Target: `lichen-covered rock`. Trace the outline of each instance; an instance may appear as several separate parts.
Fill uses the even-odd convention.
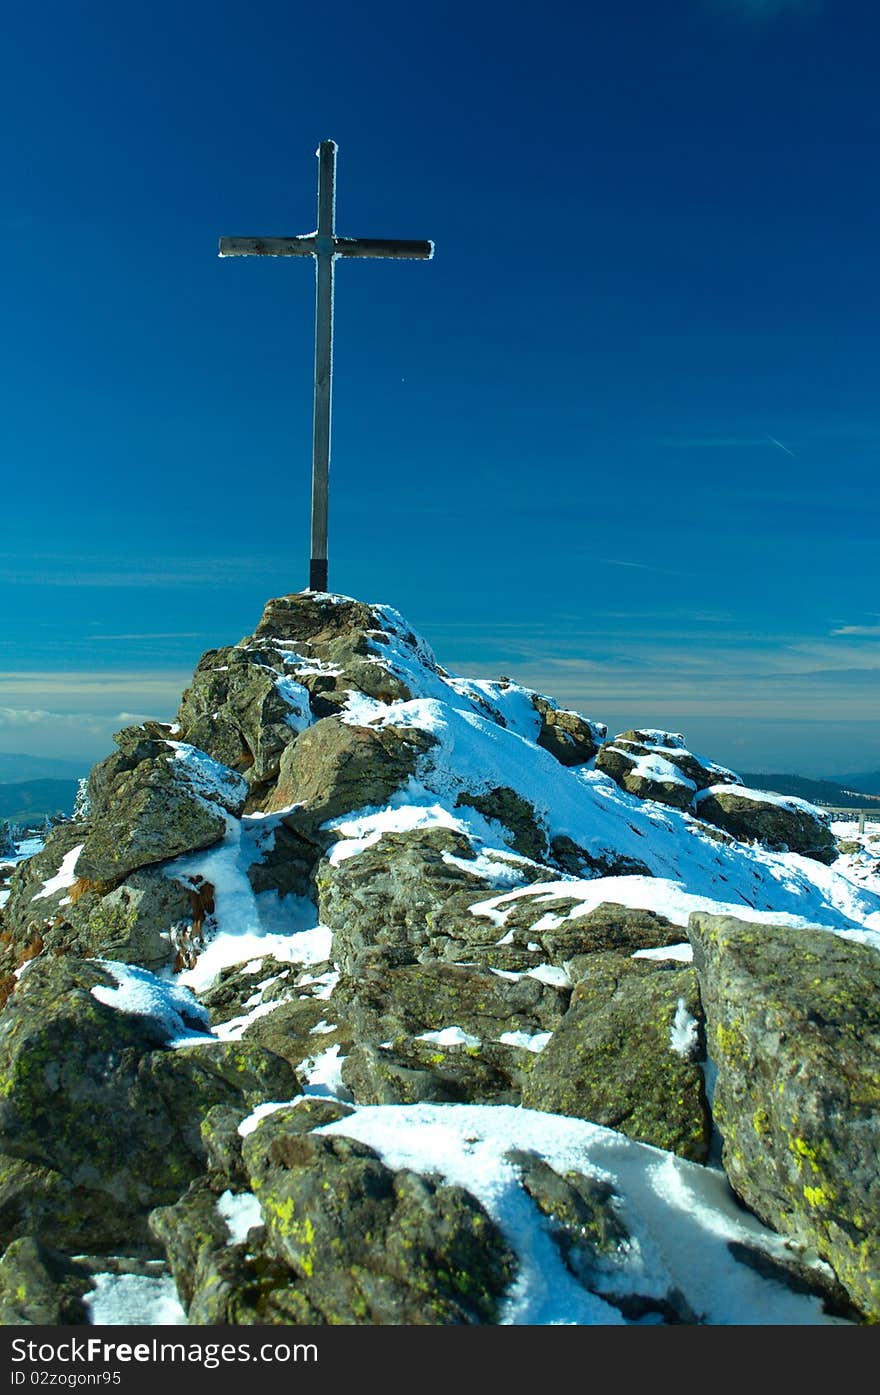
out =
[[[22,1236],[10,1244],[0,1260],[0,1326],[82,1324],[89,1320],[82,1297],[91,1287],[91,1279],[87,1270],[29,1236]]]
[[[361,951],[376,944],[409,950],[415,958],[429,953],[437,957],[473,957],[469,948],[481,940],[492,946],[499,937],[489,922],[475,918],[469,906],[487,897],[501,885],[530,881],[528,865],[498,861],[499,879],[494,880],[475,861],[472,846],[462,834],[440,827],[384,835],[374,844],[353,856],[321,862],[316,873],[319,916],[334,932],[333,953],[341,969],[348,971]]]
[[[696,1161],[707,1158],[711,1134],[711,1120],[699,1063],[701,1010],[693,970],[672,961],[634,960],[615,953],[591,955],[573,992],[570,1011],[536,1060],[522,1090],[524,1106],[587,1119]]]
[[[834,836],[829,825],[829,816],[806,801],[742,787],[713,786],[699,795],[696,804],[698,818],[721,828],[741,841],[758,841],[775,850],[794,852],[828,864],[835,860],[837,852]]]
[[[293,828],[313,828],[330,819],[365,807],[386,805],[394,792],[407,782],[415,772],[419,758],[435,744],[435,739],[428,733],[412,728],[354,726],[334,717],[325,717],[304,731],[294,743],[286,747],[281,757],[278,780],[264,806],[268,813],[300,805],[299,818],[290,821]]]
[[[338,1102],[310,1099],[277,1111],[241,1140],[232,1178],[222,1168],[196,1180],[175,1204],[154,1210],[149,1225],[165,1252],[191,1323],[432,1325],[487,1322],[497,1318],[497,1303],[514,1275],[515,1259],[482,1207],[464,1191],[386,1167],[371,1149],[344,1137],[325,1137],[312,1132],[350,1112]],[[225,1216],[239,1205],[253,1221],[245,1243],[230,1234]]]
[[[829,932],[752,924],[728,917],[694,913],[688,928],[707,1021],[707,1046],[718,1073],[713,1108],[723,1139],[723,1163],[733,1188],[763,1221],[821,1255],[830,1265],[856,1305],[873,1321],[880,1320],[880,1075],[880,956],[871,948],[844,940]]]
[[[603,724],[592,721],[573,711],[560,708],[554,701],[541,694],[531,694],[531,703],[542,720],[536,740],[538,745],[547,750],[564,766],[571,767],[587,763],[597,755],[600,746],[607,734],[607,727]]]
[[[409,651],[422,667],[437,672],[436,660],[426,644],[408,628],[404,619],[389,606],[372,606],[343,597],[320,595],[306,592],[270,599],[252,639],[242,643],[261,646],[268,644],[281,651],[294,677],[310,691],[312,708],[316,717],[328,716],[344,707],[352,690],[382,702],[409,701],[414,695],[389,648],[392,636],[404,652]]]
[[[510,978],[473,966],[452,964],[430,960],[422,963],[402,962],[391,952],[366,951],[355,964],[353,974],[341,982],[334,997],[344,1012],[356,1041],[377,1044],[403,1036],[415,1037],[427,1031],[439,1031],[454,1026],[482,1041],[495,1041],[508,1032],[535,1034],[554,1030],[562,1020],[570,1001],[570,989],[525,972]]]
[[[689,809],[697,792],[713,785],[741,784],[740,778],[732,771],[696,756],[686,748],[684,737],[679,734],[651,729],[630,729],[603,744],[597,756],[596,766],[632,795],[682,809]]]
[[[588,911],[577,896],[567,895],[558,885],[550,889],[539,885],[527,891],[519,891],[492,898],[485,909],[477,908],[477,917],[486,916],[494,926],[494,917],[503,916],[503,938],[511,948],[530,954],[534,966],[544,962],[567,969],[573,980],[588,967],[593,953],[611,950],[630,955],[638,950],[663,947],[682,942],[685,932],[657,912],[604,901]]]
[[[369,1147],[345,1137],[287,1133],[283,1114],[271,1116],[244,1141],[244,1155],[251,1186],[261,1204],[266,1227],[265,1252],[289,1267],[294,1283],[327,1324],[432,1325],[485,1323],[497,1320],[499,1300],[514,1277],[516,1263],[497,1227],[479,1203],[462,1188],[442,1185],[411,1172],[390,1170]]]
[[[236,646],[207,652],[196,667],[190,687],[184,692],[177,718],[182,739],[204,751],[223,764],[243,774],[252,791],[262,792],[277,778],[282,751],[312,722],[309,692],[287,671],[282,654],[267,647],[260,649]]]
[[[499,822],[510,833],[510,847],[522,856],[539,863],[547,857],[548,849],[547,833],[535,809],[524,797],[511,788],[504,786],[493,788],[483,793],[460,793],[457,800],[457,806],[473,808],[487,819]]]
[[[203,923],[207,908],[203,903],[204,896],[197,888],[167,875],[157,868],[147,867],[130,873],[125,881],[104,896],[86,892],[66,914],[81,930],[87,953],[156,970],[175,959],[174,930],[184,924]]]
[[[357,1104],[409,1104],[421,1102],[519,1104],[525,1054],[512,1046],[496,1042],[474,1044],[403,1037],[386,1046],[357,1045],[345,1058],[341,1075]]]
[[[134,870],[187,852],[207,848],[224,836],[227,825],[226,814],[239,815],[244,807],[248,785],[236,772],[188,744],[153,737],[143,728],[128,728],[116,735],[121,750],[94,769],[90,778],[92,809],[83,847],[74,869],[77,877],[92,882],[116,885]]]
[[[104,957],[156,970],[175,961],[175,934],[185,926],[197,935],[212,907],[212,889],[192,878],[184,880],[152,866],[132,870],[117,886],[76,877],[70,858],[86,841],[87,824],[59,824],[51,833],[42,851],[18,867],[4,915],[7,957],[13,969],[40,952]]]
[[[603,746],[597,759],[597,768],[612,778],[622,788],[641,799],[649,799],[680,809],[686,809],[690,807],[697,789],[697,785],[669,760],[642,747],[624,745],[616,740]]]
[[[174,1199],[204,1166],[205,1156],[198,1121],[214,1104],[251,1105],[267,1098],[288,1098],[300,1088],[288,1063],[247,1043],[218,1043],[169,1049],[169,1026],[160,1017],[122,1012],[94,995],[118,988],[112,971],[100,963],[67,958],[38,960],[23,974],[0,1019],[0,1128],[5,1156],[0,1159],[0,1225],[8,1238],[28,1234],[57,1246],[101,1249],[145,1241],[147,1212],[154,1206]],[[202,1020],[193,1002],[191,1029],[204,1032]]]

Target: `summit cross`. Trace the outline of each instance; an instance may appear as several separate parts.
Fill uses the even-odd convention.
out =
[[[316,286],[311,544],[309,590],[325,592],[328,585],[328,508],[332,383],[333,338],[334,263],[337,257],[431,259],[435,245],[429,241],[351,238],[337,236],[335,229],[336,142],[321,141],[316,153],[318,160],[318,225],[316,231],[305,236],[285,237],[220,237],[219,256],[312,256],[316,263]]]

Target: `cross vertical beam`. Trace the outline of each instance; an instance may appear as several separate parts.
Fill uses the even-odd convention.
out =
[[[338,237],[335,230],[336,142],[322,141],[316,153],[319,161],[318,198],[318,227],[314,233],[291,237],[220,237],[219,256],[313,256],[316,263],[316,295],[311,530],[309,590],[326,592],[328,585],[328,513],[332,391],[334,272],[336,258],[360,258],[431,259],[434,248],[430,241]]]
[[[325,592],[328,585],[328,534],[329,472],[331,433],[335,235],[335,185],[337,145],[332,141],[322,141],[318,149],[319,170],[318,187],[318,222],[315,251],[316,269],[316,288],[311,531],[309,590]]]

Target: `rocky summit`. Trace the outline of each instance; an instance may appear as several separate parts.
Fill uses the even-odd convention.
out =
[[[746,787],[736,773],[689,749],[683,734],[647,727],[610,735],[604,723],[510,681],[455,677],[393,608],[309,592],[271,600],[253,634],[201,658],[172,725],[153,721],[118,732],[115,751],[93,769],[77,818],[56,825],[34,855],[15,861],[0,918],[0,1322],[24,1324],[143,1322],[193,1324],[856,1324],[880,1320],[880,1123],[880,837],[839,827],[805,801]]]

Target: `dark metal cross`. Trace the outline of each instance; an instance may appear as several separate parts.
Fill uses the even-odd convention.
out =
[[[313,256],[316,262],[316,291],[311,549],[309,590],[326,592],[328,583],[327,545],[333,341],[334,262],[339,257],[431,259],[434,248],[433,242],[339,237],[335,231],[335,185],[337,144],[332,141],[322,141],[316,153],[319,161],[317,231],[305,236],[273,238],[239,237],[220,237],[219,256]]]

